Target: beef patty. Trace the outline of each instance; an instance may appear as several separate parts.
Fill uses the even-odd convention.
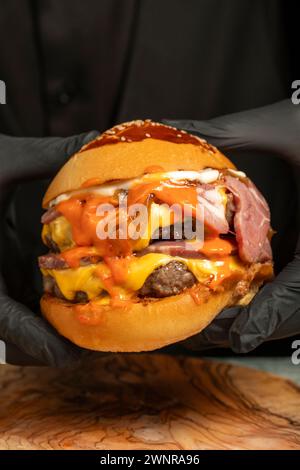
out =
[[[151,297],[160,298],[179,294],[182,291],[186,288],[192,287],[196,282],[196,278],[188,269],[185,264],[177,261],[172,261],[167,264],[156,269],[146,280],[139,292],[139,296],[144,297]]]

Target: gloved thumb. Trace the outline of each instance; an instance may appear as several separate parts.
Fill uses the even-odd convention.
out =
[[[250,150],[271,152],[278,156],[283,157],[296,165],[300,165],[299,151],[300,143],[300,108],[292,104],[290,100],[285,100],[274,104],[254,109],[231,114],[219,117],[206,121],[181,120],[182,121],[164,120],[163,122],[191,133],[198,135],[225,152],[232,149],[241,150]]]

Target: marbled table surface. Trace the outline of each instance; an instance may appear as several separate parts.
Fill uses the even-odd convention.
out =
[[[240,358],[230,358],[225,361],[154,354],[107,355],[71,369],[59,369],[35,367],[19,367],[4,365],[0,367],[0,449],[166,449],[170,450],[195,449],[300,449],[300,405],[299,368],[291,364],[290,359]],[[280,373],[281,377],[269,373],[264,370]]]

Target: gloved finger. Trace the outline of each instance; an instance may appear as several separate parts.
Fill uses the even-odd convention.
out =
[[[238,129],[234,121],[236,115],[230,115],[228,116],[222,116],[213,120],[203,121],[163,121],[167,124],[178,128],[190,133],[197,135],[223,151],[226,151],[234,149],[242,150],[251,148],[252,142],[246,138],[245,133],[242,129]]]
[[[265,285],[248,306],[244,308],[237,316],[232,325],[229,332],[229,343],[231,348],[236,352],[246,353],[254,349],[268,339],[279,339],[281,330],[283,337],[295,335],[300,332],[300,323],[299,319],[300,311],[300,256],[296,255],[295,259],[285,267],[272,283]],[[296,321],[298,315],[298,323]]]
[[[275,104],[263,107],[223,116],[206,121],[196,121],[186,120],[180,121],[164,120],[165,123],[182,129],[200,136],[207,140],[212,144],[225,151],[233,149],[243,150],[257,150],[271,152],[281,157],[285,157],[295,164],[300,165],[299,151],[300,145],[300,108],[292,104],[290,100],[286,100]]]
[[[1,175],[0,183],[8,183],[29,180],[39,178],[46,178],[50,177],[57,172],[60,167],[66,162],[69,157],[77,151],[85,144],[96,138],[99,133],[95,131],[90,132],[65,138],[58,137],[40,138],[16,138],[8,136],[1,136],[0,143]]]
[[[228,347],[229,343],[228,338],[228,333],[236,316],[240,313],[241,307],[236,306],[224,310],[200,333],[193,336],[182,342],[183,346],[187,347],[189,349],[197,351],[202,350],[206,350],[218,347]]]
[[[35,314],[22,304],[13,300],[3,293],[0,297],[0,325],[1,339],[8,342],[15,344],[28,355],[45,364],[55,366],[62,366],[67,365],[79,359],[81,353],[81,349],[73,345],[63,338],[58,336],[54,329],[41,317]]]

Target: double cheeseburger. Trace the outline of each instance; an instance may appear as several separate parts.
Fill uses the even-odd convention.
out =
[[[122,352],[154,350],[189,337],[203,330],[225,307],[249,303],[261,285],[273,276],[269,207],[264,198],[245,173],[239,171],[222,153],[202,139],[174,128],[147,120],[127,123],[116,126],[86,145],[63,166],[50,185],[43,199],[44,208],[42,237],[50,252],[39,258],[39,265],[43,276],[44,294],[41,300],[42,313],[58,332],[79,346],[94,350]],[[149,221],[136,237],[129,236],[129,230],[121,232],[119,223],[113,231],[105,225],[104,236],[99,237],[99,226],[112,213],[122,215],[122,220],[130,223],[136,220],[129,210],[136,203],[146,207]],[[169,212],[172,204],[190,209],[190,222],[195,225],[198,216],[196,205],[202,207],[203,236],[201,241],[186,236],[182,226],[184,222]],[[105,214],[99,210],[99,206],[108,208]],[[125,199],[127,205],[125,210],[122,203]]]

